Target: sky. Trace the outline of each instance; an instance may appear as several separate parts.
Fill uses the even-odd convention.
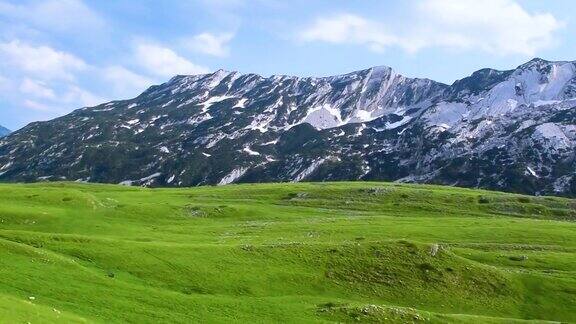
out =
[[[133,98],[151,85],[165,82],[176,74],[200,74],[222,69],[265,75],[329,76],[381,65],[389,66],[404,76],[427,78],[446,83],[462,78],[481,68],[512,69],[534,57],[552,60],[576,60],[576,0],[406,0],[402,1],[380,0],[349,1],[345,0],[128,0],[0,0],[0,124],[14,130],[34,121],[48,120],[65,114],[75,109],[114,100]]]

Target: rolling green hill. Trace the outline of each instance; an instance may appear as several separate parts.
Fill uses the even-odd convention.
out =
[[[105,185],[66,183],[0,185],[0,323],[231,323],[389,322],[396,323],[520,323],[526,321],[576,321],[576,201],[554,197],[535,197],[447,187],[380,183],[335,183],[265,184],[183,189],[150,189]]]

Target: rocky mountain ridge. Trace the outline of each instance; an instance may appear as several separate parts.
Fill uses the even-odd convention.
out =
[[[33,123],[0,141],[0,181],[73,180],[155,186],[189,186],[238,182],[356,180],[379,180],[436,183],[538,194],[574,195],[576,191],[575,145],[576,141],[576,62],[553,62],[535,59],[509,71],[483,69],[450,85],[426,79],[407,78],[383,66],[337,76],[319,78],[282,76],[265,77],[220,70],[210,74],[175,77],[161,85],[153,86],[134,99],[117,101],[77,110],[68,115],[46,122]]]

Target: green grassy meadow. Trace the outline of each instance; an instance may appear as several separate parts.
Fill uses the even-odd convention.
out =
[[[183,189],[152,189],[106,185],[69,183],[0,184],[0,323],[319,323],[342,322],[393,323],[515,323],[576,322],[576,201],[564,198],[527,196],[439,186],[360,182],[333,183],[253,184]]]

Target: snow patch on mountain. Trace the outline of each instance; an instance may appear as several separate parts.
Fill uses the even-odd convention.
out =
[[[231,108],[245,108],[245,105],[248,100],[247,98],[242,98],[238,100],[238,102]]]
[[[321,158],[314,161],[308,166],[305,168],[292,179],[292,182],[299,182],[303,180],[311,174],[321,165],[328,159],[326,158]]]
[[[205,101],[198,104],[202,106],[202,113],[203,113],[207,112],[210,107],[214,104],[222,101],[228,99],[233,98],[232,96],[228,96],[224,95],[225,96],[215,96],[211,97]]]
[[[259,156],[260,154],[259,152],[253,151],[249,146],[245,146],[247,147],[244,147],[242,151],[248,154],[249,155],[255,156]]]
[[[239,169],[235,169],[221,179],[218,185],[224,185],[232,183],[244,175],[248,169],[249,168],[237,168]]]

